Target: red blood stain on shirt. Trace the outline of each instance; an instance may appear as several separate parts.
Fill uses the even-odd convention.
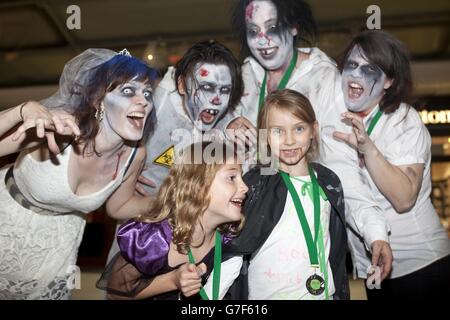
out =
[[[199,71],[200,76],[203,77],[207,77],[209,75],[209,71],[203,68],[202,67]]]

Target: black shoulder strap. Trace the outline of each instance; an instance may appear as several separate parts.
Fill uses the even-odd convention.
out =
[[[61,151],[61,153],[65,151],[75,140],[75,137],[73,137],[68,144],[67,143]]]
[[[124,171],[124,176],[125,176],[131,164],[134,159],[137,152],[138,147],[137,149],[136,147],[134,148],[133,148],[131,156],[127,164],[126,163],[125,173]]]

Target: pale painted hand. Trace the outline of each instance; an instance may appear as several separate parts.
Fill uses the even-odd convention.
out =
[[[47,139],[49,150],[54,153],[59,153],[60,151],[55,139],[54,134],[55,132],[61,135],[73,135],[77,136],[80,135],[80,130],[75,122],[75,118],[70,114],[64,111],[55,109],[53,110],[48,109],[38,102],[30,101],[23,105],[22,110],[23,123],[18,128],[12,137],[13,142],[21,139],[28,129],[35,128],[37,137]]]
[[[364,155],[369,153],[375,150],[375,146],[370,138],[367,133],[362,118],[356,114],[350,112],[346,112],[342,114],[343,119],[348,119],[352,125],[352,133],[346,133],[335,131],[332,135],[339,140],[344,141],[352,147],[358,150],[359,153]]]
[[[383,281],[390,273],[392,269],[393,256],[391,248],[388,242],[380,240],[375,240],[371,245],[372,255],[371,262],[372,266],[379,266],[381,270],[381,280]]]
[[[256,128],[247,118],[243,117],[238,117],[229,124],[225,131],[227,136],[235,143],[241,146],[241,147],[248,146],[256,145],[257,141],[257,135]]]

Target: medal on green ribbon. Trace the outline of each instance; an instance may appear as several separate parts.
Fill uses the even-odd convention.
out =
[[[306,282],[306,287],[308,291],[309,292],[313,295],[318,295],[322,294],[325,289],[325,283],[324,279],[320,276],[316,274],[314,274],[309,277],[308,278]]]
[[[309,165],[308,169],[311,179],[313,192],[312,193],[312,197],[314,209],[314,238],[313,238],[304,210],[297,192],[288,174],[280,171],[281,176],[293,200],[302,229],[307,246],[311,265],[315,269],[320,268],[319,257],[318,243],[320,224],[320,199],[319,186],[313,170]],[[309,293],[313,295],[320,295],[327,289],[326,282],[323,277],[315,272],[315,273],[306,279],[306,287]],[[323,256],[323,241],[319,241],[320,248]],[[324,263],[324,259],[322,259],[322,264]],[[324,267],[326,271],[326,265]]]

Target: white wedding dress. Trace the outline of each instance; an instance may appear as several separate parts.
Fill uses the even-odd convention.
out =
[[[56,156],[56,160],[37,161],[27,152],[22,152],[14,165],[13,172],[16,186],[22,195],[12,197],[5,183],[5,176],[10,166],[5,167],[0,170],[0,300],[9,299],[68,299],[76,277],[80,276],[77,272],[76,262],[78,249],[81,241],[85,225],[84,214],[91,212],[99,208],[120,185],[125,173],[131,162],[136,150],[132,151],[126,163],[120,171],[116,179],[112,181],[99,191],[85,196],[79,196],[73,193],[68,182],[68,163],[73,148],[70,144],[62,153]],[[38,208],[32,211],[19,204],[23,198]],[[35,213],[39,208],[44,209],[39,213]]]

